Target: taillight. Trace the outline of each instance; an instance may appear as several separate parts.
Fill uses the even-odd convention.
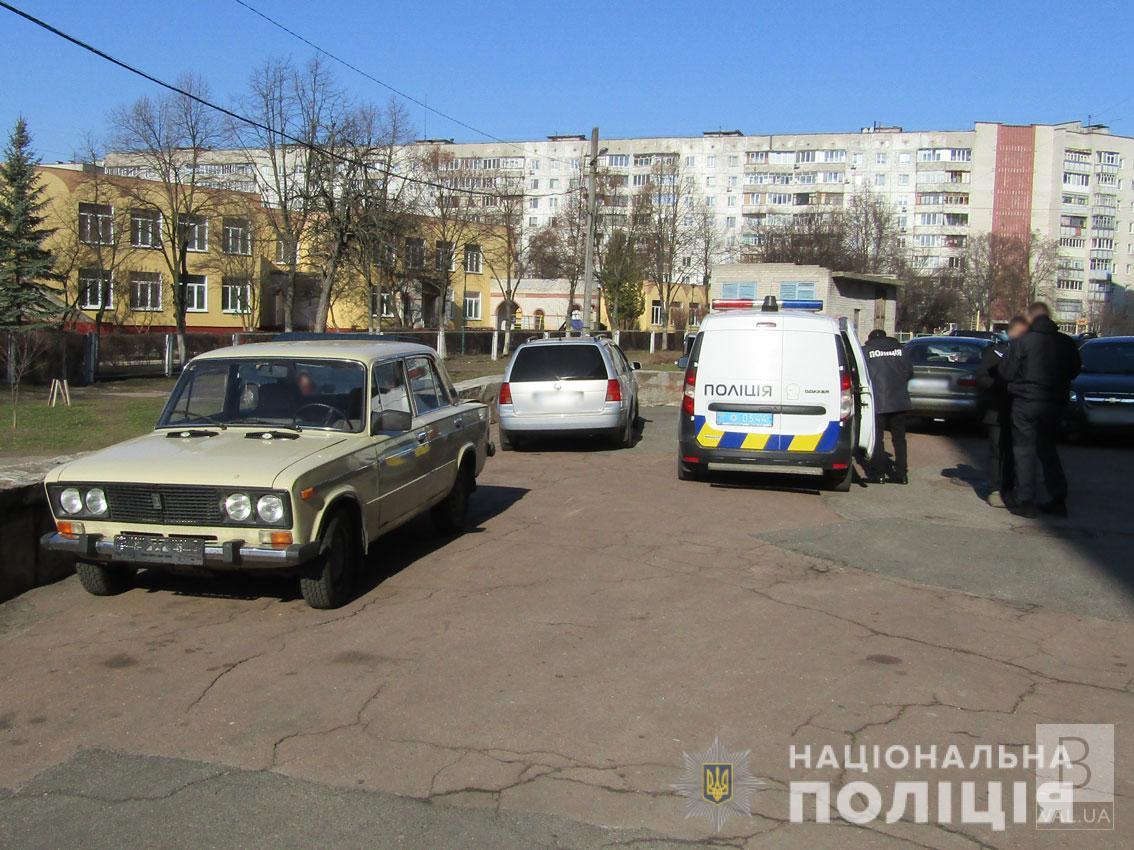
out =
[[[622,402],[622,397],[620,385],[617,379],[609,379],[607,385],[606,402]]]
[[[840,392],[840,420],[845,421],[849,419],[853,413],[854,404],[853,406],[852,383],[849,375],[845,370],[841,373]]]
[[[974,376],[963,376],[957,379],[957,387],[976,387],[977,383]]]
[[[694,413],[695,391],[696,383],[696,370],[691,366],[684,375],[682,406],[682,413],[692,416]]]
[[[511,392],[509,383],[503,382],[501,385],[498,400],[498,404],[512,404]]]

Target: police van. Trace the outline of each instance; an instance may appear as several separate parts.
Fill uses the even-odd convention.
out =
[[[874,450],[875,428],[872,390],[863,352],[854,328],[848,321],[818,314],[822,302],[781,302],[770,296],[757,308],[749,301],[714,301],[709,315],[703,320],[686,362],[679,429],[678,477],[683,480],[698,479],[713,471],[810,475],[829,490],[848,491],[852,480],[852,461],[857,451],[869,456]]]

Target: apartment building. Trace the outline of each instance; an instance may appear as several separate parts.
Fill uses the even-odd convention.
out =
[[[853,133],[747,135],[739,130],[717,130],[690,137],[642,138],[603,138],[600,166],[624,176],[628,194],[645,182],[658,157],[676,157],[689,191],[687,203],[712,207],[726,246],[735,252],[757,241],[761,227],[783,223],[801,212],[844,206],[855,191],[867,189],[886,198],[894,209],[902,239],[914,265],[926,269],[959,267],[967,239],[982,232],[1026,237],[1030,232],[1060,242],[1060,270],[1051,294],[1058,320],[1069,329],[1093,325],[1122,289],[1134,288],[1134,138],[1113,135],[1104,127],[1071,122],[1051,125],[1010,125],[980,121],[970,130],[906,131],[897,127],[872,126]],[[529,229],[541,227],[557,215],[564,191],[577,183],[590,144],[584,135],[559,136],[544,140],[509,143],[456,143],[432,139],[469,167],[487,170],[505,165],[524,174]]]
[[[659,156],[679,165],[688,204],[711,207],[722,236],[723,255],[734,255],[758,241],[761,228],[809,211],[844,207],[854,192],[867,189],[887,199],[895,211],[901,240],[914,265],[927,270],[960,266],[967,239],[983,233],[1022,236],[1032,233],[1059,242],[1060,269],[1050,294],[1059,321],[1067,330],[1094,326],[1125,290],[1134,288],[1134,138],[1112,135],[1106,127],[1079,123],[1015,125],[978,121],[971,130],[915,131],[876,125],[852,132],[747,135],[739,130],[715,130],[696,136],[653,138],[603,138],[601,164],[625,190],[608,197],[606,213],[617,215],[636,187],[644,185]],[[523,187],[527,232],[533,232],[559,215],[571,190],[578,187],[589,147],[588,137],[579,133],[529,141],[466,143],[445,139],[422,140],[412,148],[441,148],[469,185],[488,185],[501,175]],[[224,179],[248,181],[258,165],[245,151],[215,151],[210,161]],[[107,167],[129,169],[129,156],[111,155]],[[682,264],[694,281],[701,271],[691,256]]]

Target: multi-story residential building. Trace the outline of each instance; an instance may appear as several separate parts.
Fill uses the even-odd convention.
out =
[[[1067,329],[1096,323],[1119,289],[1134,288],[1134,138],[1113,135],[1103,126],[1076,123],[1020,125],[979,122],[968,130],[906,131],[898,127],[870,126],[858,132],[747,135],[739,130],[706,132],[699,136],[652,138],[603,138],[600,165],[613,176],[614,189],[607,198],[607,213],[616,215],[661,159],[678,165],[688,204],[712,208],[726,254],[736,254],[758,241],[761,228],[785,222],[802,212],[843,207],[856,191],[870,190],[892,204],[902,244],[915,266],[926,269],[960,267],[967,240],[984,233],[1022,237],[1032,234],[1059,242],[1060,270],[1050,292],[1058,319]],[[578,188],[590,141],[583,135],[559,135],[533,141],[465,143],[433,139],[416,144],[441,149],[465,174],[504,175],[523,184],[527,232],[534,232],[560,214],[570,190]],[[246,152],[217,151],[216,166],[246,177],[251,166]],[[692,256],[682,264],[693,281],[701,270]],[[125,166],[129,158],[110,156],[107,165]]]
[[[97,325],[167,333],[176,329],[168,225],[163,219],[160,184],[138,177],[110,174],[95,165],[60,164],[37,169],[47,199],[46,213],[53,232],[49,245],[56,257],[61,299],[70,310],[71,322],[82,329]],[[258,194],[219,188],[199,189],[209,197],[196,215],[181,217],[189,237],[186,258],[185,316],[187,331],[226,332],[282,328],[289,250],[279,240]],[[447,278],[449,295],[444,308],[445,320],[455,326],[462,322],[469,328],[486,328],[494,325],[488,306],[494,287],[485,262],[501,250],[500,241],[490,229],[479,229],[455,246],[436,239],[432,222],[422,218],[400,247],[397,269],[380,269],[370,284],[353,265],[344,270],[328,313],[329,329],[376,329],[387,325],[436,327],[441,314],[442,279]],[[318,280],[306,245],[292,249],[299,260],[293,312],[295,328],[311,328],[318,295]]]

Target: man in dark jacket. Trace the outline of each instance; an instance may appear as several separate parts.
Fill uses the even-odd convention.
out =
[[[990,489],[987,502],[992,506],[1003,508],[1011,498],[1015,482],[1015,467],[1012,444],[1011,415],[1011,397],[1008,392],[1007,384],[1000,375],[1000,367],[1009,349],[1009,342],[1000,342],[984,349],[981,365],[976,374],[977,384],[984,394],[984,401],[987,406],[984,419],[987,428],[989,449],[987,473]],[[1028,321],[1022,316],[1016,316],[1010,320],[1007,333],[1010,340],[1018,339],[1028,328]]]
[[[1070,337],[1059,332],[1044,304],[1037,302],[1029,307],[1031,322],[1028,332],[1012,343],[998,373],[1007,384],[1012,401],[1013,450],[1016,469],[1016,503],[1013,512],[1026,517],[1036,516],[1036,461],[1042,466],[1050,501],[1039,507],[1045,512],[1065,517],[1068,486],[1056,445],[1060,421],[1068,400],[1071,380],[1079,374],[1081,366],[1078,348]]]
[[[901,344],[880,328],[870,332],[864,351],[873,390],[876,440],[874,453],[869,462],[871,480],[880,483],[888,480],[902,484],[908,484],[908,471],[906,433],[906,415],[912,407],[907,384],[913,373],[910,361],[905,357]],[[894,452],[893,475],[885,475],[884,433],[890,431]]]

